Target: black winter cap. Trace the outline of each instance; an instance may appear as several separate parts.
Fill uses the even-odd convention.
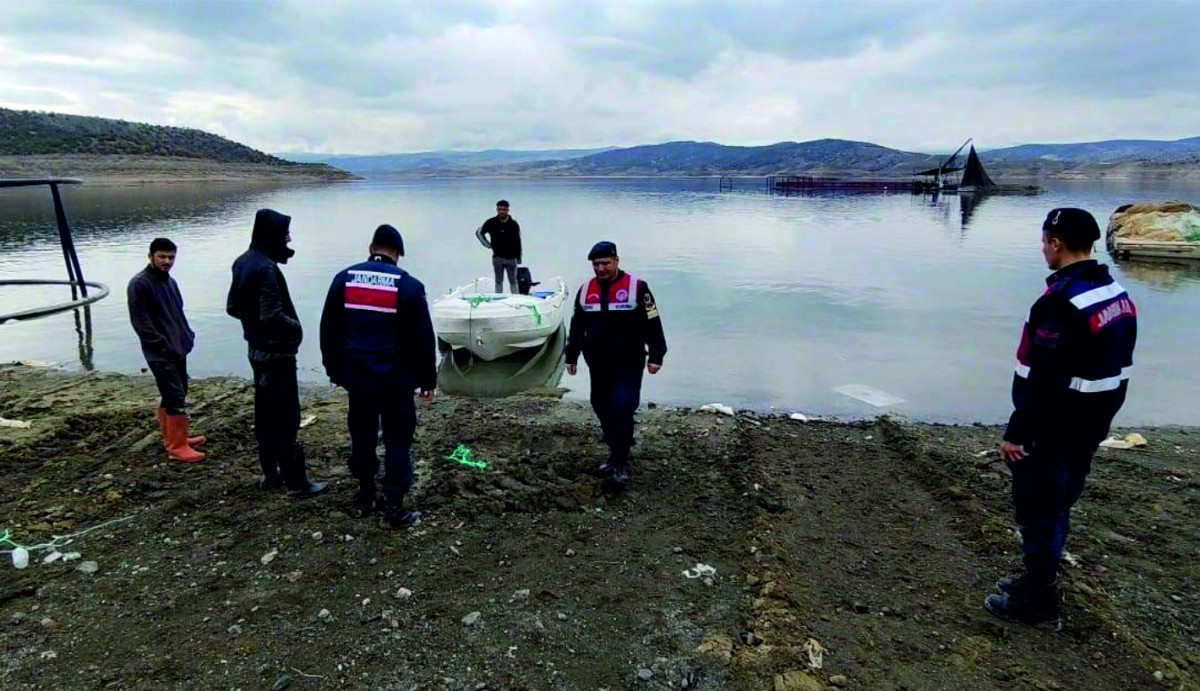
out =
[[[372,242],[372,245],[396,249],[401,257],[405,255],[402,237],[398,230],[389,224],[382,224],[375,230]]]
[[[1056,208],[1049,212],[1042,226],[1042,231],[1055,233],[1069,240],[1086,243],[1098,241],[1101,234],[1096,220],[1090,213],[1082,209],[1074,208]]]
[[[617,248],[615,244],[609,241],[600,241],[594,245],[588,255],[588,260],[592,261],[597,259],[613,257],[617,257]]]

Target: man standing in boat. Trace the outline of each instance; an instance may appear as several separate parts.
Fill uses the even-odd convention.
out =
[[[396,528],[407,528],[419,522],[421,512],[404,509],[404,499],[413,482],[411,451],[417,421],[414,392],[425,402],[432,401],[437,382],[435,338],[423,284],[397,265],[404,252],[402,237],[395,228],[384,223],[375,231],[367,260],[338,273],[331,284],[322,315],[320,337],[323,363],[331,381],[349,391],[348,423],[351,439],[350,470],[361,483],[355,500],[355,512],[360,518],[371,514],[381,503],[386,524]],[[381,421],[385,451],[382,503],[377,500],[376,477],[380,463],[376,451]]]
[[[620,262],[615,243],[603,241],[596,244],[588,254],[595,276],[581,287],[577,294],[566,350],[567,373],[575,376],[580,353],[584,358],[590,370],[592,406],[600,421],[605,441],[610,450],[609,459],[597,469],[601,477],[610,478],[617,487],[625,487],[630,480],[629,457],[634,441],[634,415],[639,405],[643,370],[653,375],[660,371],[667,348],[661,320],[655,300],[646,282],[620,269]]]
[[[519,224],[509,213],[510,206],[507,200],[502,199],[496,202],[496,216],[488,219],[476,230],[476,237],[484,247],[492,250],[496,293],[503,293],[503,279],[507,274],[509,285],[509,292],[514,294],[519,292],[517,284],[517,269],[522,259],[522,249]]]
[[[1042,225],[1042,252],[1051,273],[1044,293],[1033,305],[1019,345],[1013,388],[1014,410],[1004,435],[1000,454],[1011,469],[1016,520],[1022,533],[1024,573],[1018,577],[1001,579],[996,585],[999,593],[987,596],[984,607],[993,615],[1009,621],[1060,628],[1061,621],[1056,590],[1061,559],[1069,527],[1069,511],[1080,496],[1096,449],[1108,434],[1112,420],[1125,401],[1137,330],[1136,308],[1125,289],[1111,277],[1108,268],[1090,257],[1101,232],[1092,214],[1077,208],[1052,209]]]
[[[297,441],[301,412],[299,399],[296,355],[304,334],[279,264],[285,264],[296,253],[287,246],[291,242],[290,217],[270,209],[260,209],[256,215],[249,249],[237,258],[232,267],[232,281],[227,300],[227,313],[241,322],[254,378],[255,433],[260,464],[264,473],[260,488],[274,490],[285,484],[293,497],[300,499],[320,494],[328,489],[327,484],[309,481],[303,446]]]
[[[170,239],[158,238],[150,243],[148,265],[130,280],[127,290],[128,308],[132,325],[139,338],[142,350],[162,398],[156,414],[169,458],[188,463],[194,463],[205,459],[207,455],[192,448],[204,444],[205,436],[190,437],[186,400],[188,385],[186,358],[193,348],[194,336],[183,310],[183,301],[176,281],[169,275],[176,261],[177,246]]]

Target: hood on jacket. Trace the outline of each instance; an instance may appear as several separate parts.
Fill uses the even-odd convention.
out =
[[[290,257],[294,256],[295,251],[287,247],[286,239],[289,232],[291,217],[270,209],[260,209],[256,214],[252,235],[251,248],[261,251],[274,261],[278,263],[286,263]]]

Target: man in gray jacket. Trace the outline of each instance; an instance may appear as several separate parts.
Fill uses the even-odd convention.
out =
[[[193,448],[207,441],[204,436],[188,437],[190,420],[187,413],[186,400],[188,385],[186,358],[194,346],[194,336],[183,310],[183,301],[176,281],[169,274],[177,257],[177,247],[170,239],[159,238],[152,241],[149,251],[149,264],[131,279],[127,288],[127,302],[132,325],[140,340],[142,351],[153,374],[161,396],[157,414],[169,458],[193,464],[207,457]]]

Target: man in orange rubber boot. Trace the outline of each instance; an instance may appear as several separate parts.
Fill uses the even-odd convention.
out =
[[[204,459],[207,455],[193,449],[206,441],[204,436],[189,437],[189,418],[186,407],[188,383],[186,357],[194,346],[194,337],[183,311],[183,302],[177,283],[169,274],[176,260],[176,245],[169,239],[159,238],[152,241],[149,253],[149,265],[131,279],[127,289],[128,307],[132,325],[140,340],[142,351],[153,374],[161,396],[161,401],[157,414],[169,458],[187,463],[195,463]]]

